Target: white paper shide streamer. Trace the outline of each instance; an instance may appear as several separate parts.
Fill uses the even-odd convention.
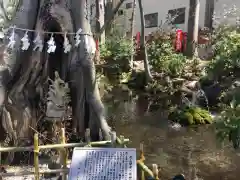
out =
[[[34,42],[34,46],[35,45],[33,49],[35,51],[39,50],[37,51],[42,52],[43,48],[43,42],[41,38],[39,32],[36,37],[33,42]]]
[[[46,31],[40,32],[29,29],[19,28],[15,26],[13,26],[9,28],[8,27],[7,32],[10,28],[12,30],[11,35],[8,37],[9,41],[7,45],[8,48],[13,49],[14,49],[18,39],[17,38],[16,30],[23,31],[26,33],[20,38],[21,44],[21,50],[26,51],[30,48],[31,44],[32,43],[33,45],[33,51],[35,51],[42,52],[44,47],[45,41],[43,40],[44,34],[51,34],[51,35],[50,39],[46,42],[47,48],[47,53],[52,53],[56,52],[56,50],[57,46],[53,35],[56,33],[57,34],[63,34],[64,36],[64,40],[63,45],[64,53],[69,53],[74,47],[78,48],[81,42],[84,41],[85,44],[86,42],[87,50],[89,50],[89,44],[92,45],[91,39],[87,39],[90,37],[85,37],[81,41],[82,30],[80,27],[77,32],[67,32],[63,33],[59,32],[44,32]],[[37,33],[34,40],[31,42],[30,36],[29,32],[33,32]],[[69,40],[69,36],[68,35],[72,36],[73,34],[75,43],[71,44]],[[89,35],[85,34],[83,34],[87,36]],[[4,37],[5,33],[3,33]]]
[[[13,27],[11,35],[9,38],[9,42],[7,46],[9,48],[14,49],[15,43],[16,45],[15,34],[15,30]]]
[[[53,33],[47,43],[48,44],[48,48],[47,53],[54,53],[56,49],[56,44],[54,40]]]
[[[72,46],[69,42],[69,41],[67,37],[67,33],[65,33],[64,38],[64,53],[67,53],[71,51]]]
[[[25,34],[21,40],[22,44],[22,48],[20,48],[24,51],[28,50],[28,49],[30,46],[29,38],[28,33],[28,31],[26,31]]]
[[[80,38],[80,34],[82,31],[81,27],[77,32],[75,38],[75,47],[78,47],[81,42]]]

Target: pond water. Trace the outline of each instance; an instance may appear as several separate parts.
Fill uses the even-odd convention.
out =
[[[105,102],[106,111],[109,123],[117,133],[123,135],[131,141],[128,147],[133,147],[139,149],[140,143],[144,143],[144,148],[146,160],[146,164],[150,167],[154,163],[160,167],[160,174],[163,179],[168,179],[179,173],[183,173],[190,180],[195,179],[214,180],[212,179],[225,180],[237,180],[240,175],[240,158],[238,152],[232,148],[231,144],[226,143],[221,146],[216,140],[214,131],[211,126],[203,126],[196,129],[184,128],[173,128],[168,121],[166,117],[166,109],[157,109],[155,106],[149,107],[150,102],[147,97],[141,96],[133,98],[131,97],[131,93],[117,91],[112,97],[110,101]]]

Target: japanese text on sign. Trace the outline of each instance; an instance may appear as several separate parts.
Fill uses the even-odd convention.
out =
[[[75,148],[73,153],[71,167],[70,165],[69,180],[136,180],[136,150],[131,148]]]

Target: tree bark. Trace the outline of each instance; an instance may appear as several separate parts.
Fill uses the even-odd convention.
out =
[[[130,28],[131,28],[130,30],[132,43],[133,47],[135,47],[134,44],[135,46],[134,42],[135,44],[134,37],[134,33],[135,19],[136,5],[136,0],[133,0],[132,4],[133,2],[132,12],[131,21]],[[132,54],[131,57],[130,64],[131,70],[133,67],[133,63],[135,55],[136,54]]]
[[[187,49],[187,55],[192,58],[194,56],[198,56],[198,50],[197,46],[198,42],[199,24],[199,20],[200,6],[200,0],[190,0],[189,10],[188,25],[188,32]]]
[[[96,81],[95,66],[93,60],[94,56],[93,49],[89,49],[89,47],[93,47],[88,43],[94,44],[94,40],[91,34],[91,30],[90,25],[86,20],[84,14],[84,9],[86,5],[86,1],[72,0],[72,17],[74,20],[74,24],[76,29],[81,28],[84,33],[88,34],[81,37],[82,42],[76,53],[75,59],[72,59],[70,70],[70,77],[75,77],[71,80],[78,81],[77,83],[71,83],[72,95],[72,100],[76,99],[79,101],[74,103],[73,110],[73,116],[79,120],[84,126],[80,127],[79,133],[85,133],[81,131],[89,127],[92,129],[91,136],[93,140],[98,140],[99,133],[99,129],[101,129],[103,133],[104,139],[109,139],[110,128],[107,123],[104,116],[104,109],[99,93],[98,85]],[[76,11],[74,7],[80,7],[80,11],[76,9]],[[85,120],[85,123],[82,122]],[[85,117],[82,116],[85,115]]]
[[[96,33],[99,34],[102,27],[103,27],[104,23],[105,10],[104,5],[104,1],[102,0],[96,0]],[[98,40],[100,44],[104,44],[105,42],[105,31],[103,31],[99,37],[99,39]]]
[[[143,9],[142,0],[138,0],[139,8],[140,12],[141,24],[141,32],[140,47],[142,51],[143,49],[144,55],[144,65],[146,80],[146,82],[152,81],[153,79],[152,75],[151,74],[149,65],[148,56],[147,50],[145,44],[146,44],[145,39],[145,24],[144,13]]]
[[[20,39],[24,36],[25,32],[21,31],[15,30],[15,38],[16,42],[14,49],[12,50],[7,47],[4,48],[3,52],[3,56],[1,60],[0,77],[0,100],[1,122],[8,139],[10,140],[9,145],[15,146],[19,145],[23,145],[22,143],[25,139],[30,137],[31,133],[29,126],[33,126],[35,123],[35,115],[29,102],[27,98],[25,100],[26,92],[18,91],[25,82],[25,78],[20,84],[19,79],[19,75],[26,69],[29,64],[30,60],[29,56],[31,51],[22,52],[20,48]],[[34,29],[36,21],[38,9],[38,0],[34,1],[28,0],[22,0],[17,6],[16,13],[13,12],[15,16],[11,19],[5,19],[5,24],[14,25],[19,28]],[[11,162],[13,158],[12,152],[7,161]],[[2,132],[0,139],[4,141],[4,132]],[[8,38],[12,32],[11,28],[7,33]],[[3,40],[6,45],[9,42],[7,38]],[[29,38],[32,39],[32,34],[29,32]],[[3,11],[5,9],[0,9]],[[18,84],[20,86],[15,86]]]
[[[106,0],[105,9],[105,22],[112,17],[111,16],[111,15],[113,11],[113,0]],[[109,25],[105,30],[105,35],[108,36],[110,32],[111,28],[111,25]]]
[[[70,82],[71,100],[73,122],[78,133],[83,138],[86,128],[90,128],[92,140],[99,140],[99,129],[101,129],[104,139],[109,139],[109,134],[111,130],[104,116],[104,107],[100,98],[95,72],[95,66],[93,61],[96,49],[94,40],[91,32],[90,23],[87,19],[86,14],[86,1],[82,0],[75,0],[55,1],[43,0],[39,1],[35,0],[22,0],[16,13],[16,16],[11,23],[18,28],[21,28],[39,31],[58,31],[63,33],[70,32],[76,32],[80,27],[83,31],[80,46],[67,55],[61,51],[63,40],[63,35],[54,35],[55,41],[60,51],[57,49],[55,54],[48,54],[45,47],[43,52],[32,51],[33,46],[27,51],[22,52],[21,48],[20,39],[24,36],[25,32],[21,30],[16,30],[16,35],[15,40],[18,42],[13,50],[5,48],[2,62],[0,68],[0,104],[2,111],[2,125],[7,133],[10,135],[13,140],[19,142],[21,138],[33,139],[29,132],[33,133],[32,129],[36,130],[36,122],[43,119],[42,117],[46,118],[46,108],[48,108],[48,102],[45,102],[47,94],[51,85],[47,78],[50,77],[58,70],[62,80]],[[52,34],[42,34],[42,40],[48,40]],[[73,37],[69,37],[70,44],[74,45]],[[29,33],[31,43],[34,37]],[[7,35],[11,34],[10,30]],[[14,142],[14,145],[19,144]]]
[[[206,0],[205,13],[205,27],[209,28],[210,32],[212,30],[213,22],[214,7],[215,3],[214,0],[208,0],[207,2]]]
[[[109,18],[105,20],[105,22],[101,29],[100,30],[99,34],[97,34],[97,37],[99,37],[105,30],[106,29],[111,25],[114,19],[114,17],[125,0],[120,0],[116,6],[110,14],[109,12]]]

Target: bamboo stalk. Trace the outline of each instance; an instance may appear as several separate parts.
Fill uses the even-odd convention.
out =
[[[144,163],[139,160],[137,160],[137,163],[140,168],[151,177],[154,178],[154,174],[153,173]]]
[[[130,142],[129,141],[127,142],[121,140],[121,138],[120,140],[121,136],[120,134],[120,138],[116,137],[116,143],[121,145],[121,143],[123,147],[126,148],[127,148],[126,143]]]
[[[152,164],[152,171],[155,179],[158,180],[159,180],[158,173],[159,173],[158,170],[158,165],[156,164]]]
[[[0,177],[6,177],[15,176],[19,176],[34,175],[35,173],[35,171],[22,171],[20,172],[14,172],[4,173],[0,173]],[[63,169],[59,169],[49,170],[51,169],[41,170],[40,169],[39,174],[46,174],[61,173],[67,173],[69,172],[69,168],[61,168]]]
[[[124,143],[124,136],[122,135],[121,134],[119,138],[120,140],[120,146],[124,148],[126,148],[126,145]],[[117,143],[119,142],[117,141],[116,139]]]
[[[35,180],[39,180],[39,156],[38,158],[39,150],[39,142],[38,135],[36,132],[34,135],[34,164],[35,174],[34,172],[35,176]]]
[[[99,140],[102,141],[103,139],[103,134],[101,129],[99,129]]]
[[[117,139],[116,133],[117,132],[113,131],[111,133],[111,145],[112,147],[116,147],[116,137]]]
[[[35,146],[31,146],[27,147],[2,147],[0,148],[0,152],[20,152],[33,151],[34,147]]]
[[[64,147],[61,151],[61,159],[62,167],[65,168],[67,167],[67,163],[68,159],[67,155],[67,151]],[[65,129],[63,127],[61,130],[61,143],[64,144],[66,143],[65,133]],[[67,180],[67,174],[63,172],[62,175],[62,180]]]
[[[65,148],[82,147],[87,145],[87,143],[69,143],[67,144],[54,144],[42,145],[38,146],[40,150],[41,149],[52,149]],[[0,152],[19,152],[32,151],[34,150],[34,146],[31,146],[27,147],[2,147],[0,148]],[[110,142],[112,141],[100,141],[96,142],[91,142],[90,145],[93,146],[106,146],[112,143]],[[130,141],[129,139],[125,139],[124,142],[125,143],[129,142]]]
[[[88,129],[90,128],[86,129],[85,135],[85,139],[87,143],[87,146],[90,146],[91,141],[90,136],[90,129]]]
[[[140,161],[144,163],[145,158],[144,155],[144,147],[142,142],[140,145]],[[141,170],[141,180],[145,180],[145,174],[144,170],[141,169],[140,172]]]

